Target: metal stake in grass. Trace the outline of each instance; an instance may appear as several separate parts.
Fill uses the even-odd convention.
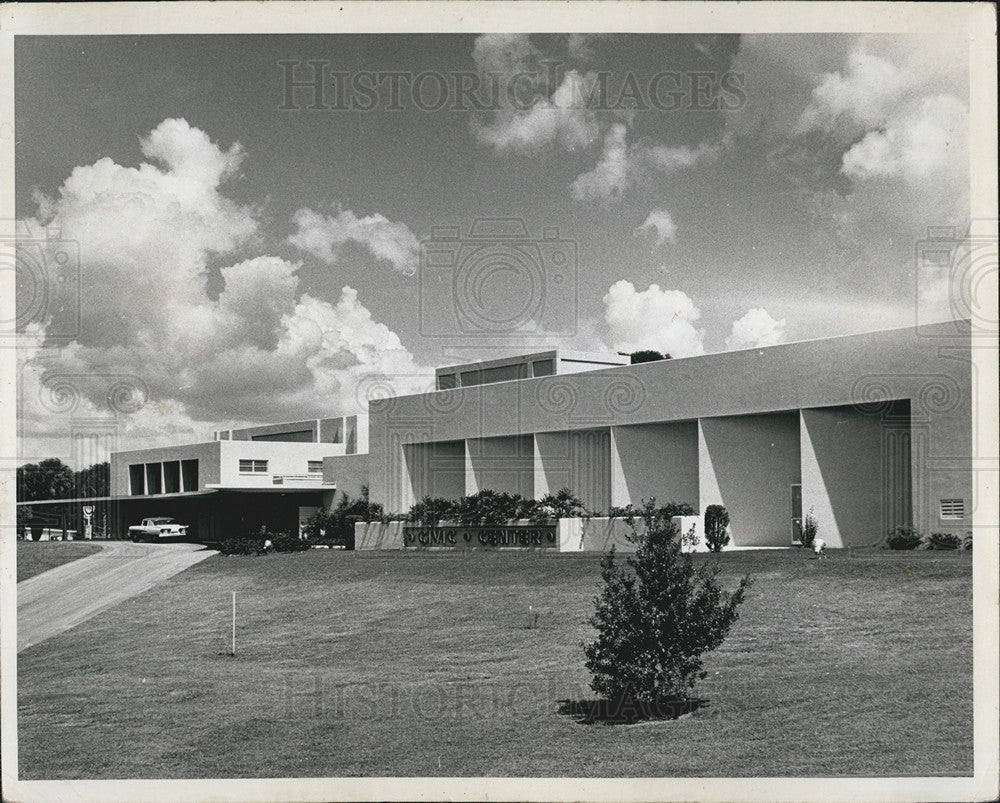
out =
[[[235,647],[236,643],[236,592],[232,591],[232,619],[231,642],[231,655],[236,656],[236,651]]]

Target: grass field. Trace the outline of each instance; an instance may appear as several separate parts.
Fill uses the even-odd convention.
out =
[[[17,541],[17,581],[19,582],[58,566],[101,551],[99,545],[82,541]]]
[[[724,553],[722,579],[730,588],[745,571],[757,579],[730,638],[707,660],[708,678],[696,689],[709,704],[684,719],[628,725],[581,724],[559,708],[591,697],[581,649],[599,578],[598,557],[581,555],[348,553],[316,550],[305,554],[211,558],[145,594],[19,656],[20,773],[22,778],[349,776],[537,776],[964,775],[972,772],[972,633],[971,558],[953,553],[883,553],[852,559],[840,551],[819,562],[798,551]],[[229,656],[231,590],[238,592],[237,656]],[[526,628],[528,604],[542,611],[538,629]]]

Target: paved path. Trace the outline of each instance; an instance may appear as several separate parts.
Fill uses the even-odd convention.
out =
[[[198,544],[134,544],[123,540],[100,543],[103,548],[99,553],[61,565],[17,584],[18,624],[18,652],[68,630],[116,604],[137,595],[185,569],[217,553]]]

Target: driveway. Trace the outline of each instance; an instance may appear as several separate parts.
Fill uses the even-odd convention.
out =
[[[68,630],[107,609],[146,590],[191,566],[217,553],[198,544],[135,544],[124,541],[103,542],[99,553],[64,564],[17,584],[18,624],[18,652]]]

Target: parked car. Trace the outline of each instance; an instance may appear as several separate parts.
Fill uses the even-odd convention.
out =
[[[181,539],[187,535],[188,526],[176,523],[174,519],[169,517],[151,517],[143,519],[141,524],[136,526],[130,526],[128,531],[130,539],[134,542],[146,541],[153,542],[168,539]]]

